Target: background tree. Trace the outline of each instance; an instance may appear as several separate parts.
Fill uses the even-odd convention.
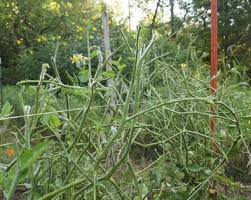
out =
[[[219,0],[218,3],[219,27],[219,47],[221,54],[225,57],[229,57],[230,62],[234,61],[239,63],[241,65],[245,65],[249,66],[249,71],[251,67],[250,64],[250,59],[245,59],[250,56],[251,36],[250,23],[246,23],[251,21],[251,5],[249,0],[240,1],[238,0]],[[200,41],[197,46],[202,52],[206,51],[209,52],[210,42],[210,2],[205,0],[194,0],[190,3],[183,1],[180,2],[181,7],[186,10],[186,13],[189,13],[189,17],[186,17],[188,23],[194,24],[193,31],[194,34],[199,36],[197,41]]]

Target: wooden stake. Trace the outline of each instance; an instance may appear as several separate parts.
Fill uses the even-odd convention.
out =
[[[106,64],[106,70],[108,71],[112,71],[112,66],[111,49],[110,38],[109,25],[108,14],[105,10],[103,16],[104,35],[104,41],[105,57],[106,61],[108,58],[108,60]],[[107,85],[110,89],[111,101],[111,105],[114,109],[116,101],[115,93],[111,91],[113,91],[114,90],[110,87],[114,87],[115,84],[113,79],[108,79],[107,84]]]

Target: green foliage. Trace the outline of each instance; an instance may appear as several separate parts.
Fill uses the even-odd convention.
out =
[[[18,154],[17,159],[15,163],[9,170],[7,174],[7,176],[2,185],[7,199],[12,199],[13,196],[17,185],[18,183],[22,183],[29,175],[31,173],[32,167],[42,155],[48,148],[50,144],[49,142],[44,142],[37,145],[30,149],[23,151],[19,156]]]
[[[1,38],[0,47],[0,53],[5,67],[4,72],[4,82],[10,84],[14,84],[19,81],[25,79],[37,79],[40,72],[40,66],[44,63],[51,63],[51,58],[54,54],[56,43],[60,43],[60,50],[58,54],[59,61],[59,71],[63,73],[66,71],[75,72],[75,68],[70,65],[70,57],[75,53],[88,53],[83,47],[86,42],[86,35],[89,34],[91,42],[99,40],[100,36],[97,31],[100,27],[100,14],[98,14],[101,6],[93,6],[93,2],[89,1],[83,1],[75,0],[71,1],[57,0],[36,1],[32,0],[26,1],[12,0],[10,1],[5,1],[0,3],[0,23],[1,27],[0,34]]]
[[[219,51],[221,52],[220,56],[221,56],[223,60],[226,55],[227,59],[227,63],[230,67],[234,67],[234,62],[238,61],[237,62],[241,65],[246,66],[250,69],[250,61],[248,58],[250,54],[250,50],[251,43],[250,39],[251,33],[250,25],[248,23],[251,19],[251,6],[249,1],[229,0],[230,1],[220,0],[218,2],[218,11],[219,43]],[[210,1],[194,0],[192,2],[188,3],[184,1],[180,3],[187,13],[187,20],[200,24],[200,26],[195,27],[193,26],[189,27],[190,32],[198,36],[198,42],[196,46],[198,50],[203,51],[210,52]]]
[[[12,107],[9,103],[8,101],[3,105],[2,110],[0,116],[0,118],[5,118],[11,115],[12,113]]]
[[[4,188],[6,199],[12,199],[19,186],[24,186],[27,190],[26,194],[28,199],[77,199],[153,199],[160,200],[207,199],[217,189],[220,199],[230,199],[228,192],[221,192],[221,186],[233,191],[243,190],[241,182],[233,171],[234,167],[247,174],[250,167],[250,108],[251,96],[248,86],[248,62],[240,58],[240,52],[245,51],[245,56],[251,53],[240,37],[230,43],[231,38],[237,37],[239,32],[243,38],[249,37],[249,30],[244,32],[245,23],[250,15],[240,16],[240,9],[249,14],[248,3],[231,0],[224,4],[220,0],[220,60],[221,67],[217,76],[219,83],[217,97],[210,96],[209,51],[209,1],[193,1],[191,5],[192,10],[183,20],[175,15],[174,24],[164,23],[157,17],[154,27],[154,38],[150,40],[153,15],[141,22],[147,27],[139,28],[138,34],[126,31],[126,26],[110,20],[112,55],[111,71],[104,70],[109,63],[103,58],[102,47],[103,42],[101,13],[104,9],[103,5],[94,6],[93,1],[66,0],[26,1],[14,0],[0,3],[0,23],[3,27],[0,31],[2,38],[0,52],[4,59],[5,71],[5,83],[14,83],[21,80],[17,86],[5,86],[3,91],[6,102],[2,108],[0,120],[4,121],[0,140],[7,142],[1,146],[13,147],[16,151],[16,158],[10,156],[1,164],[0,185]],[[216,106],[217,131],[214,137],[210,129],[209,120],[212,114],[210,110],[210,106]],[[172,25],[178,32],[170,36]],[[145,7],[150,1],[138,1]],[[112,87],[108,87],[107,80],[113,81]],[[224,37],[229,29],[230,34],[228,40]],[[7,133],[10,141],[3,140]],[[14,113],[17,119],[9,118]],[[182,4],[188,11],[188,4]],[[211,188],[216,184],[220,188]],[[245,152],[246,157],[240,152]]]
[[[19,122],[17,130],[13,129],[17,142],[16,146],[24,151],[7,173],[7,179],[14,180],[8,186],[9,196],[13,195],[16,187],[21,183],[29,185],[30,189],[27,194],[31,198],[49,199],[53,198],[74,199],[101,197],[106,199],[135,198],[143,199],[145,197],[157,199],[207,199],[211,190],[210,185],[214,182],[232,189],[241,189],[240,184],[225,176],[225,165],[227,161],[237,159],[241,148],[245,147],[246,139],[240,140],[240,133],[245,135],[248,131],[243,120],[248,120],[249,110],[241,111],[240,95],[247,95],[242,86],[238,86],[239,74],[221,70],[219,74],[220,87],[217,99],[210,98],[207,85],[210,81],[208,69],[203,60],[206,55],[196,52],[194,46],[195,41],[191,40],[186,48],[179,48],[174,40],[166,41],[170,45],[162,44],[160,40],[153,40],[148,44],[144,44],[144,36],[138,35],[136,42],[136,49],[131,52],[138,52],[130,58],[123,59],[118,51],[113,56],[118,57],[117,61],[113,61],[113,69],[110,73],[101,69],[107,64],[102,61],[100,51],[95,54],[99,59],[98,67],[91,79],[84,63],[80,65],[76,63],[82,56],[71,57],[77,67],[78,74],[69,85],[62,83],[60,77],[51,77],[48,73],[57,74],[57,61],[49,68],[54,71],[43,71],[39,81],[26,80],[19,83],[21,102],[25,115],[24,120]],[[209,110],[212,104],[217,105],[217,129],[219,133],[215,139],[212,138],[208,123],[210,115]],[[111,104],[111,90],[107,88],[105,82],[108,78],[113,80],[117,98],[115,105]],[[49,144],[43,142],[54,139],[53,147],[48,150],[45,157],[41,155],[47,150]],[[212,151],[211,147],[213,141],[220,149],[216,152]],[[132,72],[126,71],[128,62],[132,62]],[[62,93],[58,98],[56,94],[60,89]],[[236,113],[241,116],[241,125]],[[24,86],[32,83],[38,86]],[[24,157],[32,159],[24,161]],[[24,130],[24,136],[19,133]]]

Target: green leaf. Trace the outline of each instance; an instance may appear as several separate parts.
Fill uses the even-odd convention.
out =
[[[40,117],[40,122],[43,124],[49,124],[50,123],[51,115],[54,115],[52,114],[46,114],[48,115],[44,115]],[[46,108],[45,112],[55,112],[56,110],[56,108],[52,106],[48,105]]]
[[[61,122],[57,116],[58,115],[52,114],[50,117],[49,123],[52,128],[54,129],[58,128],[61,124]]]
[[[197,172],[199,172],[204,169],[200,166],[196,164],[195,164],[189,167],[189,169],[190,171],[196,173]]]
[[[116,61],[112,61],[112,64],[116,66],[120,72],[121,71],[124,70],[126,66],[125,64],[122,64],[121,65],[120,60]]]
[[[177,171],[176,174],[176,176],[178,180],[182,180],[185,176],[185,174],[183,172],[179,171]]]
[[[47,142],[43,142],[39,144],[38,144],[32,148],[25,151],[21,154],[21,159],[20,157],[21,162],[21,166],[22,170],[25,169],[30,168],[36,161],[48,148],[51,143],[52,142],[45,141]]]
[[[113,60],[112,63],[114,65],[118,67],[119,65],[120,67],[120,65],[119,61],[117,61]]]
[[[103,71],[103,76],[107,78],[114,78],[115,77],[115,73],[114,75],[113,71],[105,71],[104,73]]]
[[[21,153],[20,158],[20,166],[18,166],[19,171],[18,176],[18,182],[22,182],[27,176],[29,171],[32,167],[32,166],[48,148],[51,143],[51,142],[46,141],[37,145],[32,148],[25,151]],[[18,163],[16,162],[11,168],[9,172],[8,171],[8,176],[5,185],[5,189],[8,191],[10,188],[14,179],[17,174],[17,167]]]
[[[124,70],[126,67],[126,65],[124,64],[119,66],[118,67],[118,68],[120,72]]]
[[[97,56],[98,55],[98,51],[96,50],[91,53],[91,58],[93,58]]]
[[[204,172],[205,174],[209,176],[210,175],[212,175],[212,170],[210,169],[206,169]]]
[[[4,184],[4,178],[3,171],[0,171],[0,186],[3,186]]]
[[[142,194],[145,196],[148,192],[148,187],[144,184],[141,185]]]
[[[240,183],[238,182],[236,182],[225,176],[221,175],[216,175],[215,177],[217,181],[218,182],[228,186],[228,187],[237,188],[235,189],[240,189],[241,187]]]
[[[16,163],[13,167],[15,166],[15,170],[14,170],[10,180],[9,176],[6,183],[7,187],[5,186],[4,194],[6,198],[6,200],[12,200],[13,198],[14,192],[15,194],[16,187],[18,183],[18,179],[20,174],[20,160],[18,157]]]
[[[89,81],[89,70],[83,69],[81,69],[78,75],[78,78],[81,83],[85,83]]]
[[[12,105],[10,105],[8,101],[3,105],[1,112],[1,118],[4,118],[9,116],[10,114],[11,116],[12,110]]]

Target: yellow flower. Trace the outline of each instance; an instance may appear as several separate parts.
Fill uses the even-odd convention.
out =
[[[23,39],[21,38],[22,39],[18,39],[16,42],[18,45],[22,45],[23,43]]]
[[[77,32],[84,32],[84,28],[79,26],[77,26]]]
[[[93,27],[92,30],[95,31],[98,29],[95,27]]]
[[[183,63],[180,65],[182,69],[186,69],[187,68],[187,64]]]
[[[206,68],[210,68],[210,65],[206,64],[204,64],[203,67]]]
[[[84,56],[81,54],[74,54],[71,58],[72,64],[76,63],[80,61],[84,60]]]
[[[56,2],[53,1],[49,3],[44,6],[43,8],[49,10],[47,11],[53,12],[59,14],[60,12],[60,6],[61,8],[60,4],[59,4]]]
[[[194,74],[194,77],[199,80],[201,79],[201,74],[199,70],[196,70]]]
[[[68,3],[67,1],[66,6],[68,9],[72,9],[73,6],[72,5],[69,1]]]
[[[49,39],[44,35],[41,35],[35,40],[40,43],[41,42],[45,42]]]
[[[53,41],[60,40],[61,38],[61,36],[55,35],[57,36],[52,36],[51,39]]]
[[[92,16],[92,20],[97,20],[97,16]]]

